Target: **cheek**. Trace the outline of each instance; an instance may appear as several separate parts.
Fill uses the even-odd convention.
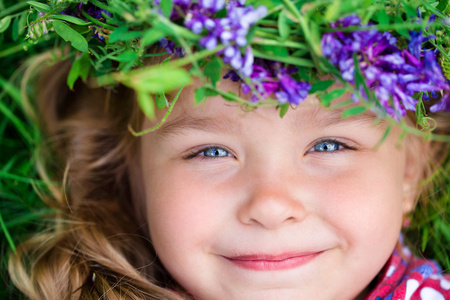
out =
[[[160,174],[151,174],[157,177],[152,180],[147,180],[146,188],[147,210],[148,221],[151,237],[156,249],[160,248],[160,253],[167,251],[176,245],[185,249],[190,248],[195,249],[195,245],[200,243],[203,240],[209,238],[209,234],[218,221],[217,213],[221,211],[218,207],[217,203],[219,199],[205,188],[207,179],[195,178],[190,174],[179,169],[175,171],[171,171],[170,167],[166,167]],[[210,220],[217,220],[214,223]]]
[[[398,155],[397,162],[394,157],[390,162],[381,164],[378,160],[363,160],[366,162],[357,165],[347,172],[328,182],[328,187],[324,190],[322,198],[331,200],[322,203],[321,209],[329,222],[349,244],[360,245],[369,249],[375,243],[394,245],[400,231],[403,212],[403,169],[402,156]]]

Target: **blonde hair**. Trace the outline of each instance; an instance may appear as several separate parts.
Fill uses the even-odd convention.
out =
[[[43,177],[60,183],[55,186],[50,185],[50,196],[41,196],[57,212],[52,217],[54,224],[44,232],[39,233],[21,245],[9,261],[9,272],[14,283],[29,299],[181,299],[187,297],[172,279],[159,261],[150,241],[145,221],[137,212],[142,211],[138,179],[134,173],[138,140],[128,131],[128,124],[139,129],[143,118],[131,91],[121,86],[112,89],[90,88],[78,80],[72,92],[67,86],[66,78],[70,68],[70,62],[58,62],[40,73],[39,92],[37,98],[38,121],[48,139],[41,147],[39,168]],[[433,169],[440,164],[448,153],[443,143],[432,142],[429,153]],[[449,122],[440,124],[439,132],[448,134]],[[428,176],[433,171],[430,167],[423,175]]]

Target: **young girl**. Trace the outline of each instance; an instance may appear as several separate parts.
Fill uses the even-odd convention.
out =
[[[397,122],[408,108],[409,95],[399,90],[400,82],[379,83],[369,75],[382,70],[386,81],[393,73],[386,72],[399,58],[410,59],[401,63],[412,65],[411,50],[399,54],[382,52],[394,45],[391,37],[363,31],[365,35],[372,34],[378,47],[388,40],[389,45],[374,53],[389,62],[389,68],[381,64],[343,66],[343,57],[330,53],[330,62],[339,61],[344,80],[340,82],[330,75],[318,74],[315,82],[328,83],[321,94],[310,92],[308,83],[292,80],[293,70],[272,61],[252,64],[251,75],[255,78],[270,69],[279,81],[263,80],[253,86],[244,80],[251,57],[246,52],[240,64],[229,60],[235,71],[221,73],[221,77],[240,77],[243,81],[219,80],[213,90],[221,94],[212,95],[200,105],[194,104],[209,83],[198,79],[178,93],[166,93],[170,106],[150,112],[143,104],[142,91],[138,91],[139,106],[134,92],[122,85],[111,89],[92,87],[78,79],[71,90],[66,81],[75,68],[67,61],[54,64],[39,73],[36,117],[48,138],[41,153],[41,166],[45,177],[60,182],[58,186],[50,185],[51,197],[45,198],[57,211],[54,227],[31,238],[10,259],[10,274],[16,285],[31,299],[411,299],[450,299],[450,279],[434,261],[414,257],[404,245],[400,233],[423,190],[422,183],[447,155],[446,144],[423,139],[427,132],[417,133],[414,113]],[[396,88],[385,107],[389,117],[381,118],[377,108],[361,109],[362,100],[354,101],[357,94],[368,101],[371,97],[361,84],[350,94],[347,82],[357,84],[358,68],[365,70],[366,82],[382,105],[389,84]],[[430,113],[446,105],[446,97],[424,102],[426,112],[436,120],[435,134],[449,135],[448,113]],[[432,82],[420,82],[420,89],[425,92],[449,89],[430,59],[420,74],[435,74]],[[174,1],[177,14],[184,9],[212,9],[208,1],[199,1],[194,8],[186,1]],[[251,107],[252,101],[271,96],[277,98],[282,105]],[[160,66],[166,56],[151,57],[145,64]],[[243,98],[246,104],[224,100],[220,95]],[[279,118],[285,102],[296,106]],[[154,128],[139,138],[130,133]],[[325,106],[326,94],[336,96]],[[196,67],[194,62],[188,69],[195,74]],[[405,68],[411,77],[416,70]],[[252,88],[260,93],[247,93]],[[170,57],[176,62],[184,59]]]

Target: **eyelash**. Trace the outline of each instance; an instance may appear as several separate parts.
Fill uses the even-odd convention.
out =
[[[345,151],[351,151],[358,150],[358,148],[349,145],[337,139],[333,138],[325,138],[314,143],[314,145],[305,153],[317,152],[315,153],[332,154],[336,154],[336,152]],[[323,143],[334,143],[338,145],[338,150],[332,151],[314,151],[315,147]],[[341,147],[343,148],[339,148],[339,147]]]
[[[216,145],[210,145],[203,147],[194,149],[190,151],[190,154],[185,157],[186,160],[193,159],[193,158],[208,159],[217,159],[225,157],[234,157],[234,155],[228,150],[225,147]],[[212,149],[219,149],[227,152],[230,155],[217,157],[210,156],[200,155],[202,153]]]
[[[327,154],[334,154],[339,151],[351,151],[358,150],[357,148],[349,145],[343,142],[336,139],[331,138],[328,138],[318,141],[304,154],[313,152]],[[232,153],[224,147],[216,145],[209,145],[204,147],[191,150],[190,154],[183,159],[189,160],[194,158],[207,159],[216,159],[226,157],[235,157]],[[333,151],[314,151],[315,147],[322,143],[328,143],[334,143],[338,145],[338,149]],[[219,157],[200,155],[200,154],[212,149],[218,149],[227,152],[228,156],[217,156]]]

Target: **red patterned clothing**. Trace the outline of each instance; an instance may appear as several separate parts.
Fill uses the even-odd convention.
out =
[[[442,274],[440,267],[433,261],[415,257],[406,249],[407,254],[402,257],[396,250],[392,255],[382,273],[382,278],[366,298],[366,300],[441,300],[450,299],[450,274],[446,275]]]

